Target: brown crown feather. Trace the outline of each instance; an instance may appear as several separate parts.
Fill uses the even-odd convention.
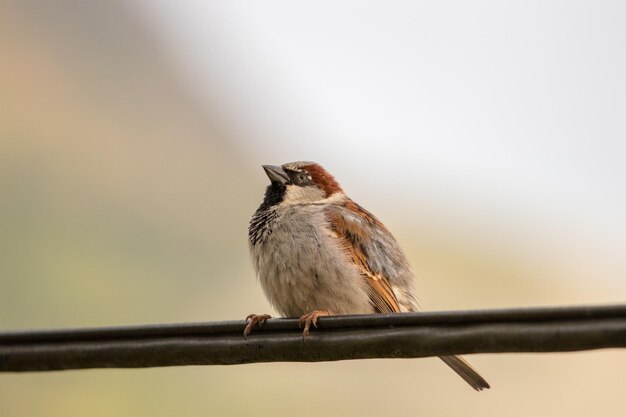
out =
[[[309,173],[313,182],[320,188],[325,192],[327,198],[335,193],[343,191],[339,184],[331,174],[326,171],[323,167],[315,163],[314,163],[301,167]]]

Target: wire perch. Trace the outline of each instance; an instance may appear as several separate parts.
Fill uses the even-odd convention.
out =
[[[96,368],[130,368],[193,365],[224,365],[282,361],[309,362],[378,358],[409,358],[479,353],[532,352],[557,352],[626,347],[626,305],[611,306],[539,308],[409,313],[398,314],[338,316],[321,318],[317,329],[304,341],[296,319],[271,319],[246,339],[242,337],[243,321],[74,329],[8,332],[0,333],[0,372],[20,372]]]

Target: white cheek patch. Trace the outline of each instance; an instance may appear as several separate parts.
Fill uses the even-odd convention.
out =
[[[317,202],[318,203],[339,203],[343,202],[347,200],[347,196],[342,192],[337,192],[328,197],[323,199]]]
[[[302,204],[307,204],[314,203],[318,201],[323,200],[325,196],[323,191],[315,187],[310,186],[304,187],[297,186],[293,185],[287,185],[285,195],[283,201],[279,204],[282,206]]]

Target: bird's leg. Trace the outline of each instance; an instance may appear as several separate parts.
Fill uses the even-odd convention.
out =
[[[304,326],[303,337],[309,337],[311,324],[313,324],[317,329],[317,322],[319,317],[325,316],[329,316],[332,314],[328,311],[322,310],[315,310],[311,312],[300,317],[299,324],[301,328]]]
[[[257,325],[262,326],[267,319],[271,318],[271,316],[267,314],[263,314],[259,315],[255,314],[251,314],[246,317],[247,324],[243,333],[245,339],[251,332],[253,328]]]

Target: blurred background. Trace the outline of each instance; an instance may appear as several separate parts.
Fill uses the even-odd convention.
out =
[[[251,312],[272,312],[257,283],[247,255],[247,222],[261,200],[267,180],[260,166],[298,160],[317,160],[338,178],[348,194],[382,219],[402,243],[417,273],[420,297],[425,310],[618,303],[626,300],[626,3],[618,1],[429,2],[157,1],[5,1],[0,1],[0,330],[242,319]],[[77,371],[0,375],[0,416],[338,415],[611,416],[623,414],[625,353],[609,351],[535,355],[478,355],[470,359],[494,387],[478,395],[436,359],[351,361],[336,363]]]

